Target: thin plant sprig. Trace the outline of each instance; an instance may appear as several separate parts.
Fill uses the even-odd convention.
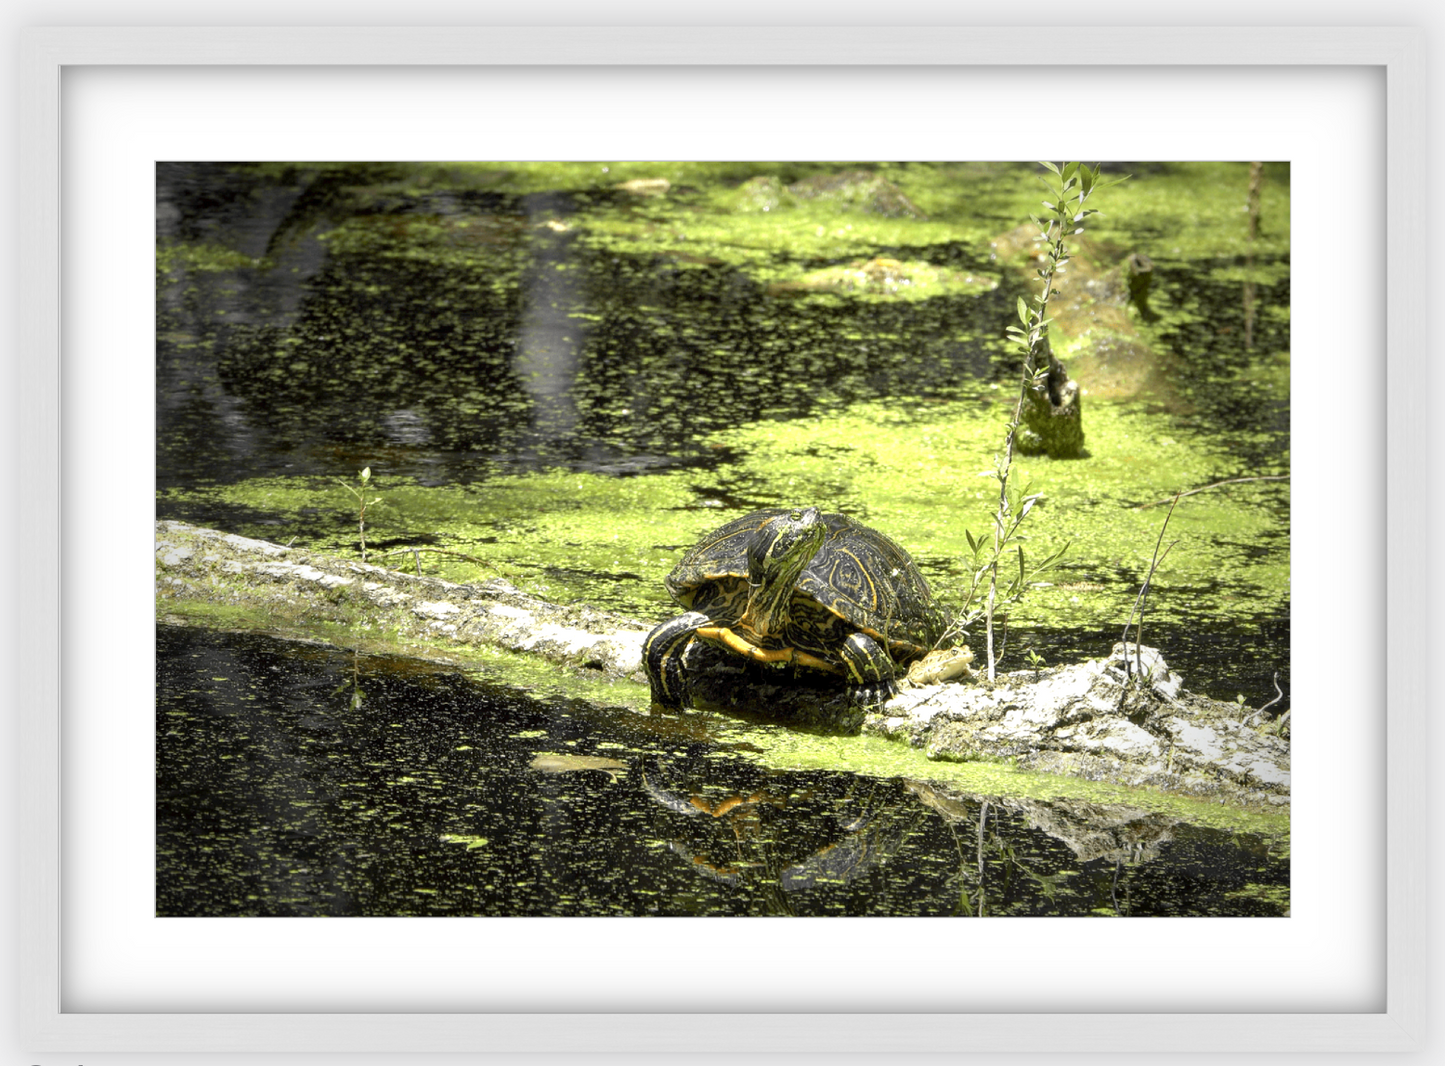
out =
[[[1038,577],[1055,566],[1072,543],[1067,541],[1057,550],[1035,563],[1026,556],[1020,527],[1034,506],[1042,499],[1043,495],[1009,486],[1008,524],[1001,537],[977,536],[965,528],[964,533],[971,552],[968,574],[968,587],[952,621],[939,640],[939,646],[963,636],[969,627],[986,615],[986,607],[977,602],[980,593],[997,574],[999,566],[1006,558],[1016,560],[1017,566],[1009,566],[1010,577],[1001,588],[994,582],[995,612],[1019,600]]]
[[[366,529],[365,520],[366,512],[368,507],[381,502],[381,497],[367,498],[366,494],[371,476],[371,471],[369,465],[358,474],[359,489],[338,478],[337,482],[357,499],[359,508],[358,523],[361,556],[363,564],[367,562],[367,553],[365,533]]]
[[[1130,676],[1128,633],[1132,625],[1135,629],[1136,637],[1134,645],[1135,658],[1134,665],[1134,675],[1142,682],[1145,677],[1142,660],[1142,649],[1144,613],[1148,593],[1158,566],[1179,541],[1174,541],[1160,553],[1160,548],[1171,517],[1182,493],[1177,493],[1174,498],[1159,531],[1149,569],[1124,628],[1121,639],[1125,653],[1125,666],[1126,678]],[[1121,707],[1124,694],[1121,692]],[[1127,693],[1127,683],[1124,692]]]
[[[1050,369],[1048,339],[1048,307],[1057,275],[1063,272],[1070,258],[1065,238],[1083,233],[1085,219],[1098,211],[1083,206],[1095,192],[1125,179],[1100,182],[1100,168],[1072,161],[1059,165],[1042,161],[1049,175],[1040,177],[1051,198],[1043,201],[1044,214],[1030,216],[1040,232],[1034,242],[1044,245],[1044,264],[1037,270],[1042,282],[1041,291],[1031,301],[1020,295],[1016,308],[1021,325],[1006,328],[1023,360],[1021,379],[1013,415],[1007,426],[1002,454],[996,456],[993,474],[999,485],[998,505],[995,513],[992,550],[987,566],[988,589],[984,606],[987,678],[995,680],[994,614],[1001,605],[998,592],[998,568],[1009,540],[1016,536],[1019,525],[1038,497],[1025,495],[1017,508],[1009,488],[1016,438],[1029,389],[1043,389]],[[1017,552],[1022,573],[1024,561],[1021,545]],[[1048,560],[1056,560],[1062,549]]]

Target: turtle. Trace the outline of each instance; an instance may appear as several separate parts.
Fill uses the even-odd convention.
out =
[[[686,685],[684,654],[690,642],[697,638],[762,663],[789,663],[843,677],[856,703],[873,706],[896,694],[899,668],[923,656],[942,635],[947,620],[935,605],[927,582],[905,550],[890,538],[848,516],[808,509],[762,509],[731,521],[702,537],[664,580],[665,588],[686,611],[657,625],[646,638],[643,651],[653,704],[667,710],[683,707]]]

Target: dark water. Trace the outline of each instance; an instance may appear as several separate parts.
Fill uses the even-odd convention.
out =
[[[1157,812],[1068,801],[1040,801],[967,795],[930,782],[767,769],[700,716],[657,718],[563,701],[546,702],[410,661],[358,658],[325,646],[160,626],[157,698],[157,914],[162,916],[293,915],[1279,915],[1288,911],[1289,861],[1278,845],[1259,837],[1191,826]]]

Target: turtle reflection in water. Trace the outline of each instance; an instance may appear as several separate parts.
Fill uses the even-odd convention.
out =
[[[899,781],[859,782],[842,794],[786,777],[730,789],[718,782],[687,775],[680,791],[660,786],[646,771],[641,775],[645,792],[661,808],[684,819],[668,821],[662,830],[670,850],[707,879],[735,884],[748,883],[789,894],[811,890],[825,884],[843,885],[861,878],[893,856],[926,815],[923,807],[908,801]]]
[[[661,624],[647,637],[643,650],[655,706],[680,709],[686,701],[685,650],[695,637],[757,662],[794,665],[843,676],[858,704],[879,704],[896,693],[898,668],[924,655],[942,635],[946,620],[933,602],[928,584],[906,552],[893,540],[845,515],[808,510],[768,509],[739,518],[706,535],[665,579],[667,590],[688,611]]]

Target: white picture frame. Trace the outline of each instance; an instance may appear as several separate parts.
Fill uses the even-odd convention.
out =
[[[1383,69],[1387,86],[1387,253],[1386,593],[1390,640],[1386,648],[1387,866],[1384,1008],[1376,1012],[1218,1013],[930,1013],[827,1014],[814,1011],[736,1014],[630,1012],[553,1014],[543,1025],[533,1012],[469,1014],[277,1013],[70,1012],[61,1009],[61,709],[68,663],[63,656],[61,469],[62,400],[61,190],[64,179],[61,79],[65,68],[112,65],[627,65],[660,63],[754,65],[997,64],[1019,54],[1019,30],[882,28],[530,28],[358,28],[59,28],[26,30],[22,44],[22,199],[29,207],[18,234],[29,269],[20,275],[22,438],[31,446],[19,465],[29,525],[27,565],[16,574],[18,596],[30,610],[17,655],[33,669],[18,680],[20,794],[28,798],[20,838],[22,868],[19,1009],[27,1044],[44,1051],[175,1052],[493,1052],[770,1053],[940,1054],[958,1052],[1397,1051],[1419,1047],[1425,1028],[1425,852],[1410,843],[1425,839],[1427,678],[1417,665],[1430,661],[1428,589],[1405,562],[1430,555],[1429,525],[1412,512],[1411,492],[1426,482],[1428,401],[1408,360],[1429,348],[1425,316],[1408,310],[1429,305],[1424,273],[1411,268],[1431,257],[1420,218],[1426,217],[1423,35],[1406,29],[1313,28],[1071,30],[1072,61],[1082,66],[1365,66]]]

